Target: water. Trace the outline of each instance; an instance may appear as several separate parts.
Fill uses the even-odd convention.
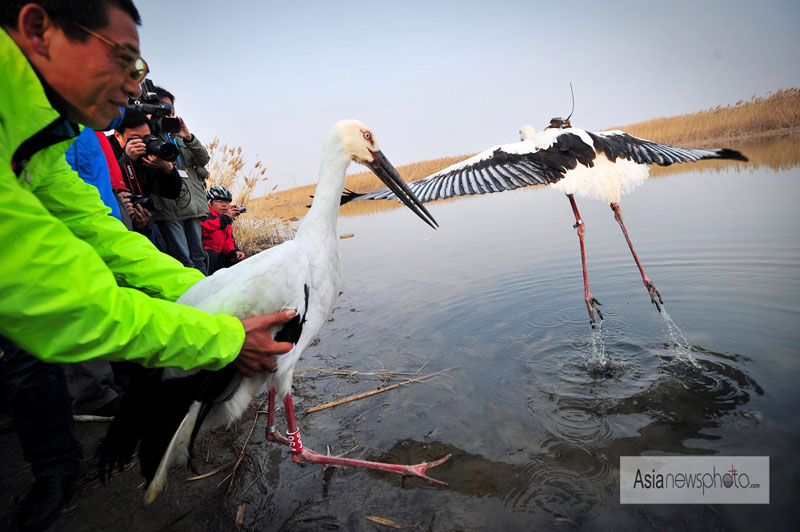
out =
[[[775,147],[771,141],[760,147],[739,147],[762,164],[722,166],[703,173],[686,164],[684,172],[651,179],[620,203],[626,224],[643,265],[666,302],[661,313],[654,308],[608,204],[578,200],[585,227],[591,293],[601,301],[605,320],[592,332],[584,302],[579,249],[568,200],[553,189],[522,190],[431,205],[430,209],[442,228],[433,232],[405,209],[341,218],[338,232],[356,235],[341,242],[345,278],[339,304],[319,343],[308,350],[299,367],[349,368],[358,371],[432,372],[458,364],[461,368],[427,383],[415,384],[300,418],[300,426],[315,431],[308,447],[338,453],[359,446],[350,456],[418,463],[452,453],[450,461],[428,472],[451,486],[442,489],[411,480],[404,489],[395,476],[370,472],[296,467],[284,450],[265,445],[263,461],[272,465],[271,492],[250,504],[245,525],[257,528],[374,530],[366,514],[429,530],[630,529],[779,529],[800,518],[800,429],[795,412],[800,396],[800,216],[796,207],[800,185],[798,141],[790,145],[791,162],[775,162],[754,152]],[[771,460],[771,505],[745,505],[633,506],[619,504],[619,457],[645,453],[692,455],[769,455]],[[312,379],[308,370],[303,386],[323,402],[374,389],[380,381],[368,376]]]

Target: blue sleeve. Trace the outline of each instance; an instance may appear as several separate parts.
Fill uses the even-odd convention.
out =
[[[111,215],[121,220],[118,203],[111,187],[109,172],[104,152],[93,130],[85,127],[67,151],[66,156],[67,161],[83,180],[97,189],[104,204],[111,209]]]

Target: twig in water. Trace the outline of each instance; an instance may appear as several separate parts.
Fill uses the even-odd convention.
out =
[[[424,380],[460,367],[461,366],[455,366],[430,374],[376,390],[360,394],[344,399],[319,406],[310,408],[303,412],[307,414],[339,405],[380,393],[399,387]]]
[[[228,489],[228,493],[232,489],[236,472],[245,454],[245,450],[258,420],[259,414],[259,410],[257,410],[250,430],[244,444],[241,452],[238,458],[231,474],[231,482]]]
[[[185,481],[194,481],[199,480],[210,477],[234,464],[236,462],[229,462],[212,470],[208,472],[191,477],[185,479]]]
[[[355,433],[357,424],[361,417],[374,410],[381,407],[388,406],[388,403],[383,403],[379,405],[362,413],[355,418],[352,431],[354,448],[358,445],[356,441]]]

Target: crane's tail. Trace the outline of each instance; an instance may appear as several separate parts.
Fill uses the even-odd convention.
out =
[[[162,370],[155,370],[145,378],[135,384],[123,395],[119,412],[115,417],[98,449],[98,470],[102,479],[108,479],[114,467],[121,470],[129,463],[138,444],[139,456],[145,478],[151,480],[163,450],[188,410],[193,400],[191,395],[185,393],[185,383],[176,381],[162,381]]]
[[[196,430],[198,418],[201,407],[201,402],[195,401],[190,407],[188,412],[170,441],[148,486],[144,500],[145,505],[149,505],[167,485],[167,474],[170,467],[180,461],[185,461],[188,457],[189,448]]]

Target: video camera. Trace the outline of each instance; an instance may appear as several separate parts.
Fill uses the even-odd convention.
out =
[[[154,155],[168,162],[176,160],[179,154],[177,146],[160,137],[162,133],[175,134],[181,130],[180,119],[167,116],[173,114],[173,108],[169,103],[161,102],[150,79],[146,79],[140,84],[142,92],[138,99],[129,102],[129,106],[134,107],[150,117],[151,134],[141,138],[147,147],[146,155]]]

